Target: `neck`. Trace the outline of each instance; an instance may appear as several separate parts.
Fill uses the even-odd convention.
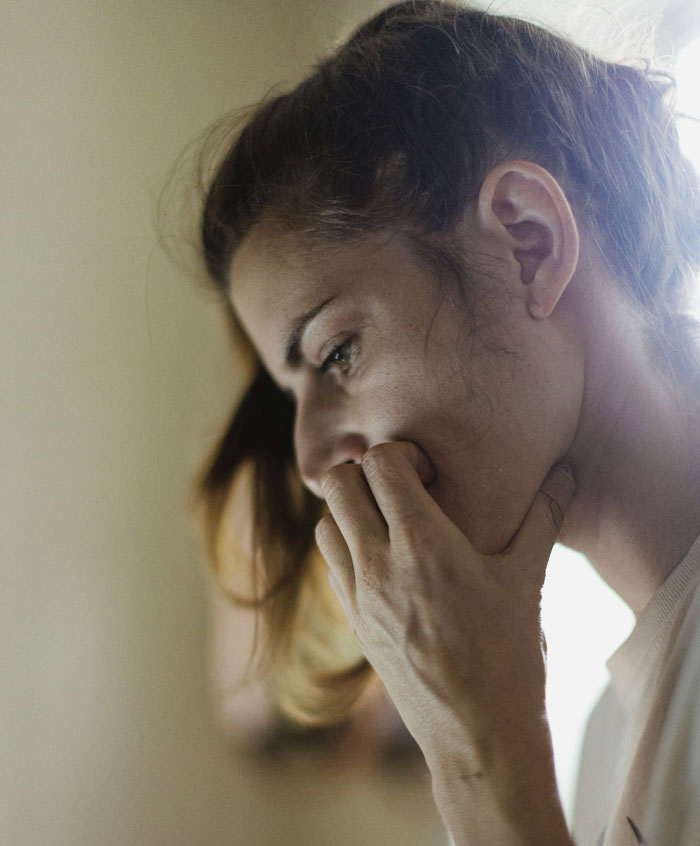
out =
[[[576,468],[577,492],[565,519],[560,541],[586,555],[598,572],[637,614],[682,559],[700,532],[700,397],[692,389],[680,390],[651,363],[643,341],[643,332],[621,323],[614,310],[606,325],[599,323],[587,370],[587,385],[579,430],[568,457]],[[639,343],[630,343],[630,337],[637,338]]]

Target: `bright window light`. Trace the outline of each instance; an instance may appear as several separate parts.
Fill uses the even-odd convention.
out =
[[[678,87],[677,110],[697,120],[681,119],[678,124],[681,144],[685,153],[694,164],[697,170],[700,171],[700,90],[697,83],[700,78],[700,37],[679,51],[676,61],[675,72]]]
[[[557,778],[565,811],[570,819],[572,812],[581,743],[588,716],[608,681],[606,661],[632,630],[635,618],[627,605],[602,580],[583,556],[557,544],[550,559],[542,599],[542,625],[548,645],[547,708],[554,747]]]

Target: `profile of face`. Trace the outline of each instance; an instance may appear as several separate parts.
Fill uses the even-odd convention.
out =
[[[296,402],[294,441],[299,471],[307,487],[319,497],[322,473],[338,463],[360,460],[367,448],[386,441],[410,441],[422,450],[435,471],[427,491],[480,551],[491,554],[504,548],[517,529],[549,469],[568,452],[577,429],[584,384],[581,345],[563,293],[576,259],[557,251],[557,236],[545,222],[510,221],[518,203],[548,204],[540,186],[512,176],[499,187],[534,196],[500,200],[498,180],[486,198],[487,210],[477,210],[464,230],[465,250],[481,257],[473,283],[480,295],[466,300],[452,280],[440,280],[401,235],[383,231],[343,245],[311,244],[300,236],[261,224],[252,228],[237,251],[231,269],[230,296],[238,318],[272,377]],[[468,314],[466,302],[474,299],[474,314]]]

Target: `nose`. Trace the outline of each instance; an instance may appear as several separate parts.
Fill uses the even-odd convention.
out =
[[[294,443],[298,468],[304,485],[317,497],[322,498],[320,480],[326,471],[337,464],[348,463],[359,463],[369,446],[367,436],[356,426],[352,426],[349,416],[342,406],[332,407],[312,406],[308,404],[298,404],[294,430]]]

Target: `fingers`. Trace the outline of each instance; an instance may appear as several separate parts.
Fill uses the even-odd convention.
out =
[[[435,480],[435,470],[428,458],[414,442],[385,442],[370,448],[363,456],[361,466],[349,465],[337,465],[326,473],[321,482],[326,501],[347,543],[356,568],[363,562],[366,577],[381,576],[379,559],[395,544],[398,550],[409,551],[442,526],[453,526],[425,487]]]
[[[329,566],[329,578],[333,589],[337,595],[347,613],[347,600],[354,595],[355,587],[355,577],[352,558],[345,540],[332,515],[325,515],[317,524],[315,530],[315,539],[321,553]]]
[[[413,444],[406,441],[379,444],[366,452],[361,465],[337,464],[322,477],[321,484],[325,499],[332,516],[332,522],[324,520],[317,526],[317,542],[342,591],[349,598],[354,597],[358,583],[378,585],[383,581],[392,543],[399,539],[407,540],[420,529],[418,515],[426,516],[430,508],[445,519],[441,511],[423,487],[435,478],[435,472],[427,457]]]
[[[356,561],[370,543],[375,544],[386,541],[386,524],[374,501],[361,467],[357,465],[341,464],[330,469],[321,480],[322,489],[326,503],[334,518],[338,528],[345,539],[351,555]]]
[[[427,514],[435,517],[437,513],[442,513],[425,489],[435,478],[434,468],[423,452],[413,442],[391,442],[377,445],[366,452],[362,459],[362,468],[368,485],[376,502],[388,525],[390,537],[413,520]]]
[[[574,495],[575,483],[571,469],[564,465],[556,465],[549,473],[542,484],[521,526],[507,550],[509,556],[523,556],[524,560],[531,560],[541,571],[543,576],[551,551],[561,530],[565,513]]]

